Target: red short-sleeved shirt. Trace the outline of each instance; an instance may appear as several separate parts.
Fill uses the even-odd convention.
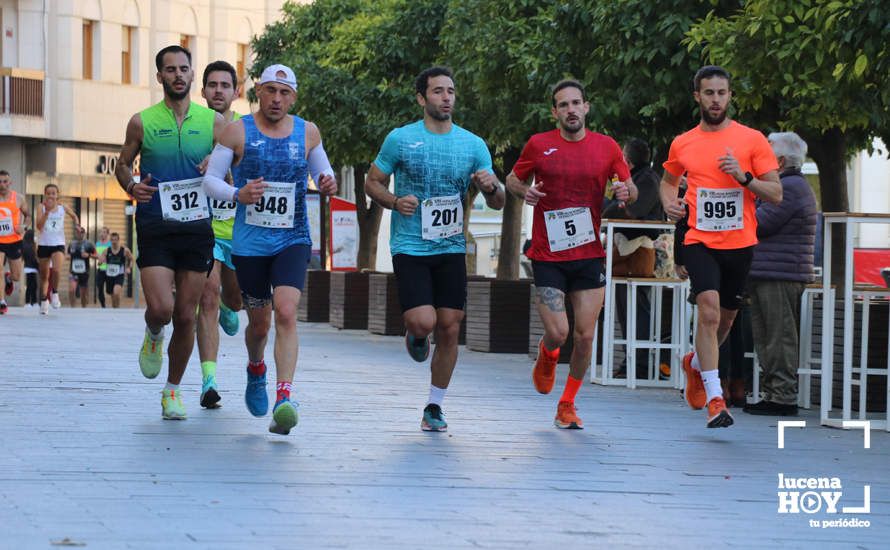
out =
[[[668,158],[663,165],[666,171],[677,177],[687,174],[688,189],[685,196],[689,211],[689,228],[683,244],[701,243],[710,248],[719,249],[734,249],[743,248],[757,244],[755,194],[747,189],[742,190],[743,214],[742,219],[743,226],[739,229],[716,231],[703,231],[696,227],[699,216],[697,201],[701,190],[739,189],[740,185],[734,177],[721,171],[718,159],[726,154],[729,148],[738,161],[742,171],[760,176],[778,168],[777,160],[767,140],[761,132],[733,121],[727,127],[716,132],[705,132],[698,126],[675,138],[671,145]]]
[[[626,181],[631,177],[619,146],[612,138],[589,130],[581,141],[574,142],[566,141],[558,129],[533,135],[525,146],[512,172],[521,180],[525,181],[533,174],[536,183],[545,194],[534,208],[532,236],[532,244],[527,254],[530,259],[541,261],[565,261],[605,257],[605,252],[599,238],[602,204],[606,185],[615,174],[620,181]],[[573,207],[589,207],[596,236],[595,240],[577,247],[554,252],[550,249],[544,217],[545,212],[564,209]]]

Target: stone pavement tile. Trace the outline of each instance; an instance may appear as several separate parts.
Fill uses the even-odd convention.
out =
[[[729,430],[705,430],[703,412],[688,410],[677,391],[583,386],[577,404],[588,429],[568,433],[551,427],[558,395],[538,396],[530,386],[530,361],[523,355],[480,354],[461,349],[459,363],[445,406],[450,426],[448,434],[422,434],[418,424],[428,388],[428,367],[408,361],[399,338],[374,336],[362,331],[338,331],[322,324],[301,324],[300,364],[295,381],[295,395],[301,404],[301,422],[288,438],[267,433],[268,418],[251,418],[243,408],[244,353],[242,336],[222,338],[218,375],[224,408],[210,412],[199,409],[200,371],[195,353],[182,386],[190,418],[184,422],[161,421],[158,392],[164,381],[142,379],[135,361],[142,329],[141,311],[63,310],[49,317],[3,317],[4,333],[16,342],[8,364],[0,360],[0,432],[6,448],[0,455],[0,521],[0,540],[14,542],[16,548],[46,548],[50,541],[76,535],[94,548],[170,548],[170,541],[186,548],[552,548],[556,547],[695,548],[707,546],[696,532],[720,533],[719,545],[734,548],[883,547],[890,532],[890,485],[885,472],[890,459],[890,435],[873,432],[871,450],[861,449],[861,433],[819,429],[816,410],[803,413],[811,428],[786,432],[787,450],[776,450],[776,420],[734,412],[738,423]],[[872,484],[872,527],[865,529],[812,529],[804,515],[777,515],[777,473],[840,476],[850,503],[862,484]],[[57,414],[36,415],[50,400]],[[54,346],[46,346],[45,333],[52,334]],[[558,384],[565,380],[565,367],[560,367]],[[49,516],[64,532],[43,521]]]

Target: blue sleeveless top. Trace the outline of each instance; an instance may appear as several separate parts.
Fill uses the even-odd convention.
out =
[[[272,138],[261,133],[257,127],[253,115],[241,117],[245,132],[244,153],[238,165],[231,168],[235,187],[241,188],[250,180],[263,177],[265,181],[278,182],[296,182],[293,228],[270,228],[245,224],[245,205],[239,203],[236,211],[232,242],[234,255],[245,256],[271,256],[290,246],[297,244],[311,245],[310,227],[306,212],[306,200],[308,165],[306,153],[305,120],[292,115],[294,126],[291,135],[285,138]]]

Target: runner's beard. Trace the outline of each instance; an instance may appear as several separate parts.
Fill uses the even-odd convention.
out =
[[[572,122],[567,120],[562,126],[564,130],[570,134],[576,134],[580,132],[584,128],[584,124],[583,120],[579,118]]]
[[[703,120],[710,125],[718,125],[722,123],[726,118],[727,114],[727,109],[725,109],[716,117],[712,115],[708,109],[700,106],[701,115]]]
[[[426,110],[427,114],[429,114],[435,120],[443,122],[447,121],[451,119],[450,113],[443,113],[438,111],[436,107],[428,104]]]
[[[189,95],[190,91],[191,83],[187,84],[185,88],[182,92],[177,92],[173,89],[172,84],[168,84],[166,81],[162,81],[163,87],[166,96],[175,101],[181,100],[185,98]]]

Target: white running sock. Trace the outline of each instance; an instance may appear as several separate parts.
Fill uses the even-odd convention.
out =
[[[719,371],[716,369],[708,371],[702,371],[701,374],[707,396],[707,402],[709,402],[716,397],[723,397],[723,393],[719,376]]]
[[[167,382],[165,386],[164,391],[170,391],[168,390],[178,391],[179,387],[179,384],[173,384],[169,382]]]
[[[163,325],[157,334],[153,333],[150,328],[146,325],[146,332],[152,341],[158,341],[163,339],[164,333],[164,329]]]
[[[429,395],[428,404],[433,404],[437,405],[441,407],[447,390],[447,388],[439,388],[431,384],[430,389]]]
[[[693,356],[691,360],[691,365],[693,369],[700,372],[702,371],[701,366],[697,352],[694,352]]]

